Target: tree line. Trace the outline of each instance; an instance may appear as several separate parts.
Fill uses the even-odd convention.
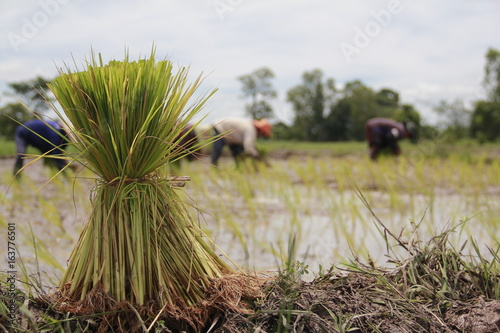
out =
[[[418,111],[413,105],[401,103],[398,92],[390,88],[384,88],[376,91],[359,80],[354,80],[345,84],[343,88],[339,88],[334,79],[325,77],[320,68],[302,74],[302,82],[287,91],[287,102],[291,103],[294,114],[291,126],[281,121],[274,125],[273,134],[275,138],[309,141],[344,141],[364,139],[364,126],[367,120],[373,117],[386,117],[412,125],[416,138],[431,138],[437,135],[444,135],[451,139],[475,138],[481,141],[494,141],[500,139],[500,65],[500,51],[491,48],[487,51],[483,85],[487,98],[475,101],[472,109],[467,108],[463,100],[458,99],[451,102],[443,101],[433,109],[441,120],[435,125],[424,124]],[[238,78],[242,84],[243,97],[249,99],[245,107],[246,115],[255,118],[274,118],[274,113],[270,101],[277,96],[271,82],[275,74],[268,68],[264,67]]]
[[[500,136],[500,62],[500,52],[491,47],[486,54],[483,85],[486,95],[485,99],[475,101],[472,109],[467,108],[461,99],[450,102],[443,101],[433,109],[441,120],[435,125],[424,124],[418,111],[413,105],[402,103],[396,90],[389,88],[375,90],[358,80],[349,81],[340,89],[334,79],[326,77],[319,68],[303,73],[301,82],[287,91],[287,102],[291,103],[294,114],[291,125],[281,122],[274,123],[273,136],[277,139],[304,141],[347,141],[364,139],[364,126],[367,120],[373,117],[385,117],[408,123],[414,128],[415,138],[431,138],[436,135],[445,135],[451,139],[474,138],[482,142],[499,140]],[[29,81],[9,83],[10,91],[4,94],[16,97],[19,102],[12,102],[0,108],[0,136],[11,138],[17,125],[33,117],[29,109],[44,114],[49,106],[43,101],[51,98],[47,84],[51,81],[41,76]],[[275,118],[271,101],[278,95],[272,83],[275,75],[269,68],[263,67],[249,74],[238,77],[246,104],[244,109],[247,116],[257,119],[266,118]]]

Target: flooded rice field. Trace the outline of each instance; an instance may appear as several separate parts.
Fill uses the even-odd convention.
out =
[[[457,161],[439,160],[427,161],[414,165],[405,160],[383,160],[376,164],[360,158],[307,157],[272,160],[271,168],[259,167],[257,171],[249,165],[236,169],[232,160],[223,160],[218,170],[202,160],[184,164],[177,174],[192,177],[186,186],[178,191],[196,222],[200,224],[221,254],[225,253],[236,266],[253,271],[277,271],[290,256],[310,267],[310,278],[322,269],[348,262],[354,257],[372,261],[379,265],[387,265],[387,254],[406,256],[404,252],[388,234],[384,227],[403,240],[426,241],[446,228],[459,225],[451,240],[458,248],[465,243],[464,254],[475,251],[468,245],[473,237],[483,254],[498,247],[500,214],[500,166],[496,163],[479,162],[472,164]],[[21,181],[13,183],[11,172],[14,160],[4,158],[0,163],[1,174],[0,189],[0,227],[6,232],[8,223],[15,223],[18,257],[17,270],[25,267],[30,274],[40,273],[48,284],[57,283],[66,266],[66,262],[90,213],[92,190],[95,185],[92,175],[85,171],[80,172],[77,178],[72,175],[59,176],[48,182],[55,172],[38,161],[25,170]],[[3,254],[1,270],[7,270],[7,257]],[[295,242],[294,252],[290,253],[293,238]]]

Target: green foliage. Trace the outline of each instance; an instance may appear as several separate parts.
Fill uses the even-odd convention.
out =
[[[268,100],[276,97],[276,92],[270,81],[274,78],[274,74],[270,69],[263,67],[250,74],[238,77],[238,79],[242,84],[242,88],[244,97],[249,97],[251,101],[245,108],[248,115],[254,119],[271,118],[273,117],[273,110]]]
[[[363,140],[365,135],[365,124],[368,119],[375,117],[391,117],[395,109],[390,103],[388,107],[386,102],[379,106],[380,99],[380,95],[378,95],[370,88],[366,86],[360,81],[354,81],[346,84],[342,92],[342,96],[332,108],[331,113],[329,118],[331,123],[341,127],[341,132],[344,137],[338,139],[349,140]]]
[[[296,239],[296,235],[289,235],[289,241],[286,254],[281,253],[282,266],[279,270],[277,279],[274,282],[271,288],[275,288],[281,292],[281,301],[280,308],[274,329],[274,332],[280,333],[293,331],[291,320],[293,316],[301,312],[302,311],[295,311],[295,303],[300,291],[300,284],[302,276],[309,273],[308,267],[305,263],[295,260],[297,248]]]
[[[499,127],[500,129],[500,103],[496,102],[484,101],[480,101],[476,103],[474,111],[472,115],[470,128],[472,137],[477,138],[480,142],[491,141],[497,140],[500,136]]]
[[[50,91],[48,87],[50,80],[39,76],[30,80],[21,82],[9,83],[9,86],[14,92],[11,94],[18,99],[24,104],[31,110],[42,113],[50,108],[46,101],[50,100]]]
[[[1,138],[0,139],[0,157],[11,156],[13,156],[16,152],[16,150],[15,145],[13,140],[8,140]]]
[[[481,142],[497,140],[500,136],[500,132],[498,130],[500,127],[500,51],[490,48],[487,53],[486,56],[485,74],[483,82],[487,95],[487,101],[483,100],[477,101],[471,118],[470,129],[472,137],[476,138]]]
[[[486,90],[487,96],[490,101],[500,103],[500,51],[491,48],[487,51],[486,58],[487,62],[485,66],[485,75],[483,83]]]
[[[419,224],[413,224],[412,242],[403,242],[401,238],[395,237],[396,242],[408,252],[409,258],[398,258],[392,257],[391,261],[397,263],[398,271],[391,277],[397,285],[401,285],[406,297],[413,300],[423,299],[441,303],[456,299],[466,300],[482,295],[489,299],[497,299],[499,295],[499,289],[498,284],[500,276],[498,254],[500,247],[490,249],[491,260],[485,258],[485,254],[480,251],[475,240],[471,237],[470,241],[476,253],[469,255],[462,253],[466,241],[459,250],[451,244],[450,239],[457,232],[470,220],[466,219],[456,225],[447,227],[442,233],[434,236],[426,243],[421,242],[418,234]],[[383,227],[384,234],[394,237],[392,233]]]
[[[459,100],[456,100],[450,103],[445,101],[441,101],[440,105],[434,108],[434,111],[440,116],[440,120],[438,126],[444,130],[444,134],[452,139],[462,139],[468,137],[470,133],[469,128],[471,121],[471,111],[466,108],[463,101]]]
[[[393,90],[384,88],[377,92],[366,86],[359,80],[348,82],[342,90],[338,90],[335,86],[333,79],[328,79],[322,83],[323,74],[319,69],[303,74],[303,83],[293,88],[288,91],[288,101],[292,103],[295,114],[293,126],[281,126],[278,130],[278,138],[291,138],[301,141],[338,141],[365,140],[365,124],[368,119],[375,117],[401,118],[401,121],[413,122],[415,128],[420,127],[420,114],[410,105],[399,106],[399,94]]]
[[[2,294],[1,296],[0,294],[0,323],[7,320],[6,319],[7,317],[8,319],[9,309],[7,306],[9,300]],[[2,277],[2,282],[0,282],[0,285],[4,283],[5,276],[0,275],[1,279]],[[8,286],[6,286],[5,289],[8,290]],[[2,285],[2,289],[4,288]]]
[[[413,105],[405,104],[396,110],[394,116],[394,120],[405,123],[408,129],[412,134],[411,142],[417,143],[421,138],[428,139],[434,136],[428,136],[422,135],[426,133],[422,130],[421,117],[418,111],[414,107]],[[433,131],[434,125],[430,130]]]
[[[292,103],[295,114],[293,127],[297,128],[295,132],[300,135],[295,139],[305,141],[326,141],[328,138],[328,129],[326,123],[326,111],[331,103],[336,91],[333,79],[328,79],[324,83],[322,70],[316,69],[310,72],[306,72],[302,75],[303,83],[290,89],[287,94],[287,100]]]
[[[47,86],[50,81],[42,77],[39,76],[34,79],[21,82],[9,83],[9,88],[13,91],[5,93],[15,98],[20,102],[12,102],[0,108],[0,136],[10,139],[13,138],[15,130],[20,123],[30,120],[34,118],[33,112],[44,113],[50,106],[46,103],[50,99],[49,95],[50,91]]]
[[[378,105],[386,107],[390,107],[397,108],[399,105],[399,94],[395,91],[387,88],[383,88],[378,92],[376,94],[376,100]]]
[[[1,136],[7,139],[13,139],[14,137],[15,130],[19,125],[19,124],[32,119],[33,117],[32,113],[21,103],[10,103],[0,109],[0,136]]]
[[[279,122],[273,125],[273,139],[284,140],[293,140],[294,136],[291,130],[290,126],[283,122]]]

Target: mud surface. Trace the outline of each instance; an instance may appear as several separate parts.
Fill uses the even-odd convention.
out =
[[[470,217],[475,219],[461,230],[461,242],[470,234],[481,241],[478,245],[488,253],[487,247],[494,247],[500,232],[496,226],[500,212],[500,187],[492,186],[478,194],[471,195],[460,193],[453,187],[440,187],[426,193],[398,191],[396,196],[365,181],[360,181],[360,186],[373,211],[368,210],[354,190],[332,173],[321,171],[322,179],[311,177],[311,162],[299,155],[295,160],[285,159],[273,160],[273,169],[258,173],[236,173],[240,178],[234,179],[224,174],[224,169],[234,171],[231,159],[223,160],[221,172],[214,172],[208,163],[198,162],[185,165],[180,173],[192,178],[182,190],[183,196],[195,219],[203,227],[222,253],[226,253],[237,266],[250,271],[274,271],[284,263],[291,240],[295,237],[295,259],[309,265],[310,271],[351,260],[354,256],[369,259],[381,265],[386,263],[387,246],[377,224],[377,218],[396,233],[402,232],[409,237],[412,221],[423,221],[421,231],[425,230],[430,238],[448,225]],[[29,271],[43,274],[57,281],[61,275],[71,251],[91,211],[90,199],[96,182],[86,173],[78,173],[78,179],[70,177],[57,177],[49,182],[54,173],[39,160],[26,170],[20,182],[12,182],[13,159],[0,159],[0,200],[0,223],[15,222],[17,249]],[[335,163],[334,159],[324,162],[326,170]],[[314,274],[309,274],[305,279],[312,280]],[[39,249],[34,251],[34,241]]]
[[[372,215],[352,189],[347,189],[335,175],[327,175],[320,180],[308,178],[306,172],[292,168],[289,159],[278,159],[273,166],[275,174],[247,175],[237,180],[225,178],[221,173],[212,173],[208,164],[191,165],[181,171],[193,176],[184,189],[188,203],[198,209],[194,214],[223,254],[227,252],[234,263],[245,270],[261,272],[276,277],[284,266],[292,234],[297,237],[295,258],[304,270],[288,283],[272,278],[262,286],[263,297],[248,302],[255,314],[249,316],[227,312],[211,330],[217,332],[273,332],[277,331],[310,332],[483,332],[500,332],[500,302],[479,293],[441,299],[425,296],[409,298],[402,282],[396,278],[392,289],[380,283],[380,276],[395,276],[394,271],[374,271],[365,275],[328,268],[356,257],[368,258],[375,266],[386,263],[387,245],[383,240]],[[17,270],[24,270],[42,281],[48,293],[57,285],[72,249],[91,211],[90,200],[95,183],[93,179],[60,177],[48,182],[54,173],[39,161],[30,167],[19,182],[13,182],[11,174],[13,160],[3,158],[0,162],[1,179],[0,186],[0,226],[16,223]],[[494,248],[498,231],[495,224],[486,222],[498,212],[500,189],[496,186],[488,187],[486,193],[468,198],[452,187],[440,187],[430,193],[400,193],[394,199],[381,188],[366,183],[361,185],[372,204],[377,217],[396,230],[404,229],[401,224],[424,216],[428,221],[428,235],[433,235],[449,222],[479,213],[487,217],[460,232],[485,240],[478,246]],[[268,182],[273,176],[286,179],[278,184]],[[3,255],[1,271],[8,259]],[[250,187],[240,186],[247,181]]]

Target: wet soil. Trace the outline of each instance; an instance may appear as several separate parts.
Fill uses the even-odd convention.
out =
[[[425,290],[422,286],[409,283],[402,278],[405,274],[404,264],[387,269],[360,263],[362,270],[349,270],[332,266],[324,272],[315,274],[315,279],[304,281],[305,269],[300,263],[288,270],[268,272],[265,281],[260,287],[260,295],[243,299],[246,311],[233,311],[216,305],[205,326],[196,328],[185,326],[181,330],[207,332],[470,332],[475,333],[500,332],[500,300],[479,290],[470,291],[471,278],[467,278],[468,274],[481,275],[481,272],[456,272],[457,292],[452,295],[436,294],[441,288],[435,285],[435,290]],[[42,166],[34,166],[28,176],[36,182],[31,192],[12,184],[8,177],[13,161],[0,159],[0,169],[4,173],[0,188],[4,200],[1,213],[4,220],[18,223],[18,251],[29,271],[39,272],[48,292],[52,291],[64,269],[64,265],[86,219],[90,208],[87,201],[93,186],[93,181],[75,183],[69,179],[58,180],[41,187],[47,178],[47,173]],[[156,332],[180,332],[179,326],[168,326],[174,318],[164,316]],[[53,312],[47,304],[37,304],[30,308],[37,313],[49,313],[60,321],[66,314]],[[89,332],[97,331],[102,317],[74,319],[84,323]],[[35,255],[32,242],[38,239],[42,246]],[[9,202],[10,195],[19,198],[30,204]],[[143,332],[142,326],[128,330],[132,332]],[[499,282],[499,276],[491,276],[495,284]],[[493,195],[498,195],[498,188],[492,188]],[[297,179],[297,185],[303,185],[303,180]],[[333,180],[330,185],[335,190],[336,184]],[[73,194],[86,193],[79,198]],[[55,261],[47,260],[50,254]],[[41,268],[37,267],[40,262],[44,262]],[[0,320],[0,325],[5,325],[5,321]]]

